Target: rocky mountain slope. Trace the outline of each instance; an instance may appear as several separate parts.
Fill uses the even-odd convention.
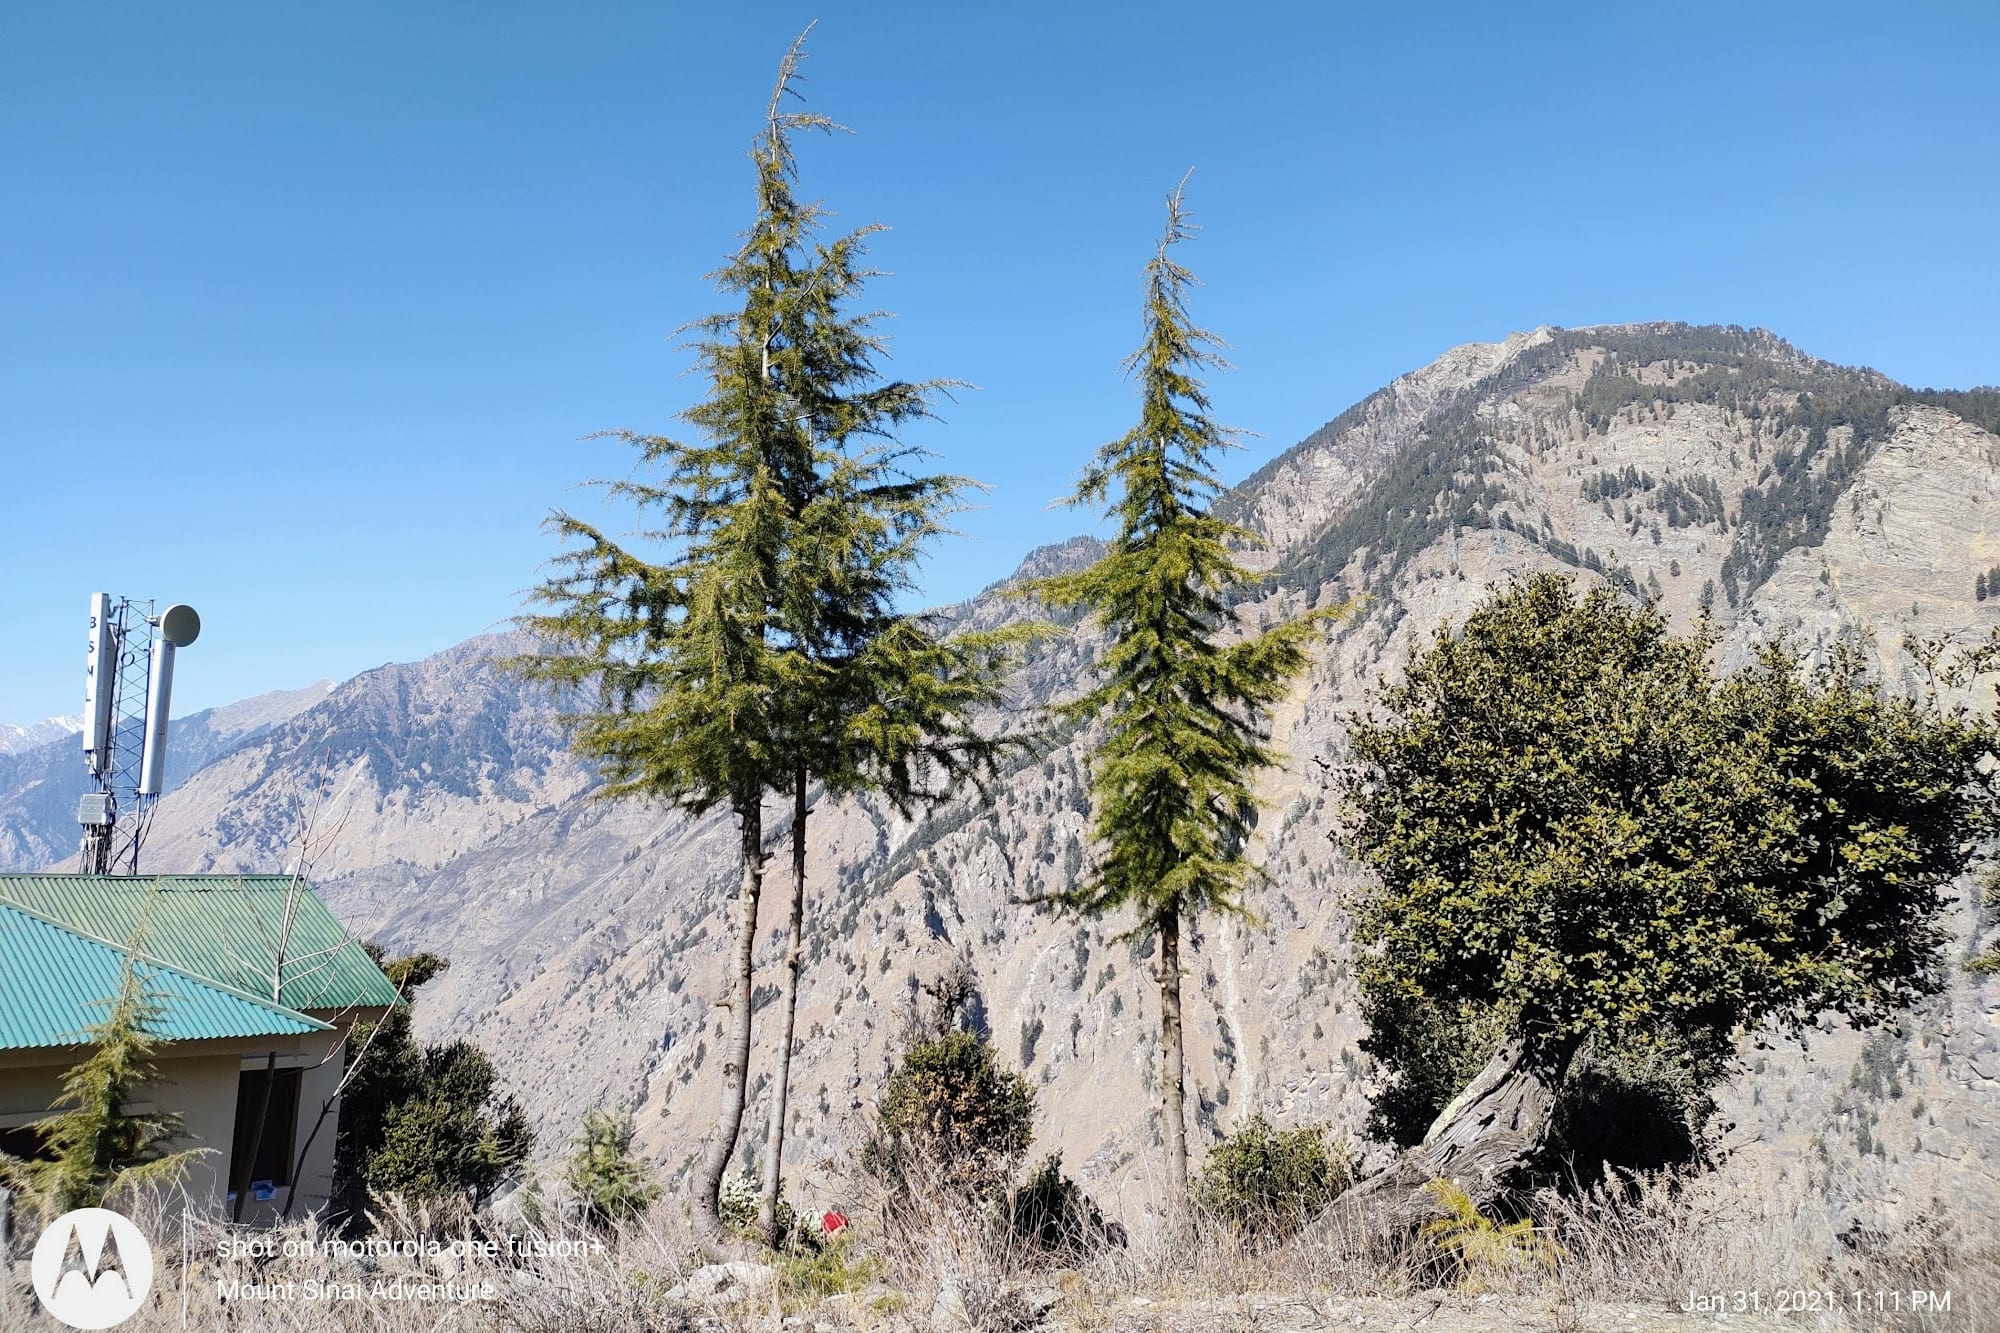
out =
[[[67,726],[68,719],[51,719],[66,726],[60,733],[9,754],[0,747],[0,867],[25,870],[56,866],[76,855],[79,838],[76,801],[89,787],[80,746],[80,725]],[[231,749],[321,701],[334,686],[324,681],[297,690],[275,691],[173,720],[170,724],[166,789],[169,793]]]
[[[1366,399],[1260,470],[1224,503],[1265,545],[1251,556],[1265,576],[1237,608],[1249,623],[1307,606],[1354,604],[1277,720],[1288,763],[1268,776],[1254,853],[1272,877],[1254,901],[1262,923],[1202,922],[1189,956],[1189,1085],[1202,1142],[1252,1114],[1359,1127],[1369,1084],[1349,970],[1345,901],[1360,879],[1331,838],[1337,820],[1322,766],[1341,761],[1344,716],[1491,583],[1552,566],[1658,599],[1682,626],[1708,607],[1723,628],[1726,663],[1780,630],[1811,647],[1862,634],[1891,680],[1910,677],[1902,634],[1981,636],[2000,624],[2000,600],[1979,597],[1978,575],[2000,563],[2000,392],[1909,391],[1872,372],[1832,367],[1756,330],[1651,325],[1536,331],[1454,350]],[[438,948],[454,961],[418,1005],[424,1030],[475,1033],[525,1098],[553,1151],[595,1101],[637,1108],[643,1148],[672,1171],[693,1161],[716,1102],[733,836],[722,820],[590,801],[590,774],[566,755],[551,705],[492,668],[509,644],[489,639],[357,678],[194,773],[161,807],[151,855],[163,867],[272,867],[286,856],[284,792],[317,780],[330,792],[317,873],[337,911],[393,949]],[[1111,942],[1128,923],[1071,921],[1019,901],[1066,882],[1084,862],[1086,737],[1072,737],[1007,775],[988,805],[952,804],[913,824],[863,802],[820,803],[810,855],[811,896],[791,1134],[807,1197],[839,1197],[913,990],[963,955],[979,974],[981,1013],[1000,1049],[1040,1086],[1040,1139],[1114,1209],[1141,1210],[1150,1196],[1153,1000],[1147,947]],[[1722,1114],[1739,1161],[1854,1180],[1891,1214],[1930,1196],[2000,1185],[2000,981],[1963,977],[1898,1036],[1827,1031],[1809,1048],[1752,1052]],[[1038,648],[1008,705],[1017,713],[1080,688],[1095,646],[1086,630]],[[775,998],[781,905],[772,893],[761,925],[759,1005]],[[949,613],[970,625],[1029,613],[997,588]],[[1089,559],[1082,540],[1031,556],[1036,573]],[[1953,922],[1964,943],[1995,925],[1968,902]],[[757,1082],[744,1147],[761,1144],[766,1087]],[[760,1033],[753,1071],[770,1067],[770,1038]],[[0,863],[21,863],[18,833]]]

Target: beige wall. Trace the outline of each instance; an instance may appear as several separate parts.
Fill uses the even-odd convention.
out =
[[[226,1186],[229,1152],[234,1130],[240,1057],[231,1052],[176,1059],[159,1059],[159,1069],[172,1084],[157,1091],[155,1101],[182,1116],[184,1134],[188,1140],[206,1150],[189,1173],[186,1187],[195,1207],[202,1212],[219,1213]]]
[[[134,1109],[165,1109],[182,1116],[185,1139],[176,1147],[206,1149],[191,1167],[186,1183],[189,1199],[195,1208],[219,1216],[226,1211],[227,1178],[240,1074],[247,1069],[264,1069],[268,1053],[276,1050],[279,1068],[303,1067],[298,1123],[293,1141],[295,1152],[306,1146],[325,1102],[333,1096],[343,1070],[339,1050],[345,1034],[338,1031],[277,1039],[168,1043],[154,1056],[162,1079],[143,1093]],[[79,1049],[0,1051],[0,1128],[19,1126],[44,1116],[61,1095],[61,1078],[80,1053]],[[337,1107],[319,1128],[298,1174],[299,1198],[291,1213],[296,1218],[325,1205],[331,1190]],[[281,1188],[275,1200],[246,1205],[245,1222],[273,1222],[286,1204],[286,1191]]]
[[[0,1067],[0,1128],[11,1128],[45,1114],[60,1094],[60,1079],[65,1067],[59,1066]]]

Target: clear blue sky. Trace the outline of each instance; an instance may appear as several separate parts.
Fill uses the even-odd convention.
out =
[[[425,654],[505,620],[551,548],[536,523],[579,480],[625,467],[615,446],[579,440],[600,427],[663,429],[698,390],[668,334],[715,304],[703,281],[749,216],[748,146],[784,44],[811,18],[810,101],[857,132],[806,147],[803,186],[851,224],[881,220],[879,302],[896,311],[896,371],[979,383],[923,440],[993,490],[928,568],[926,593],[952,600],[1008,573],[1024,549],[1078,529],[1078,515],[1046,509],[1092,446],[1126,427],[1134,406],[1117,368],[1137,333],[1137,279],[1168,189],[1189,165],[1202,237],[1186,256],[1207,281],[1196,313],[1231,341],[1239,370],[1215,385],[1220,416],[1262,434],[1233,467],[1239,476],[1379,385],[1454,345],[1536,325],[1666,318],[1765,325],[1823,356],[1941,387],[2000,382],[2000,5],[1964,4],[1489,5],[951,4],[56,3],[0,0],[0,721],[78,709],[86,595],[94,588],[196,604],[207,629],[181,660],[177,712]]]

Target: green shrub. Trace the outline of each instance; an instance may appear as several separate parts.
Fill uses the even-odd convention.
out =
[[[568,1183],[581,1199],[587,1220],[596,1225],[614,1225],[644,1212],[661,1192],[644,1165],[630,1151],[635,1128],[630,1112],[594,1107],[587,1112],[574,1143],[567,1175]]]
[[[521,1107],[502,1087],[490,1060],[476,1046],[463,1040],[427,1046],[413,1037],[411,1005],[405,1004],[375,1022],[356,1022],[348,1040],[349,1080],[341,1098],[341,1115],[335,1147],[335,1212],[357,1226],[373,1190],[399,1194],[424,1202],[461,1202],[476,1208],[519,1169],[532,1149],[533,1134]],[[379,947],[366,948],[409,1001],[420,986],[446,969],[446,960],[428,952],[384,963]]]
[[[462,1040],[424,1048],[413,1064],[415,1092],[392,1105],[383,1117],[380,1143],[366,1160],[365,1183],[370,1190],[430,1203],[463,1203],[476,1209],[526,1161],[534,1139],[524,1111],[513,1098],[500,1092],[498,1076],[487,1056],[473,1044]]]
[[[769,1237],[758,1221],[763,1189],[754,1175],[747,1173],[725,1178],[720,1189],[719,1212],[725,1229],[732,1234],[759,1244],[768,1243]],[[777,1229],[781,1239],[778,1250],[786,1254],[814,1254],[826,1243],[816,1218],[802,1212],[780,1197],[776,1210]]]
[[[1061,1152],[1051,1153],[1012,1194],[1009,1203],[1009,1219],[1013,1233],[1036,1250],[1066,1259],[1080,1259],[1123,1236],[1122,1226],[1106,1220],[1096,1203],[1061,1169]]]
[[[1278,1131],[1260,1115],[1250,1119],[1243,1127],[1212,1150],[1192,1194],[1197,1212],[1237,1230],[1241,1235],[1279,1241],[1295,1233],[1352,1183],[1353,1165],[1346,1147],[1330,1148],[1326,1127],[1314,1126]]]
[[[761,1187],[755,1176],[747,1173],[725,1177],[720,1188],[718,1202],[720,1216],[725,1228],[733,1234],[749,1237],[761,1237],[762,1233],[756,1224],[761,1196]],[[779,1205],[781,1211],[788,1207],[781,1198]]]
[[[878,1127],[863,1148],[863,1168],[896,1188],[907,1183],[912,1170],[936,1171],[943,1187],[974,1197],[998,1197],[1018,1166],[1033,1136],[1033,1090],[1024,1077],[1000,1067],[991,1045],[969,1032],[954,1031],[911,1045],[890,1079],[878,1112]]]
[[[778,1263],[781,1284],[788,1294],[814,1300],[861,1291],[874,1280],[876,1267],[874,1259],[848,1242],[846,1233],[827,1239],[821,1239],[812,1247],[797,1247]],[[799,1228],[798,1235],[820,1234],[808,1224]]]

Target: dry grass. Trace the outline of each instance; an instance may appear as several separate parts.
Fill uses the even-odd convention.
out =
[[[1940,1201],[1913,1210],[1881,1209],[1868,1220],[1852,1201],[1867,1194],[1866,1182],[1851,1180],[1834,1186],[1727,1172],[1682,1179],[1670,1176],[1638,1178],[1572,1198],[1545,1192],[1534,1201],[1536,1215],[1565,1253],[1550,1278],[1564,1301],[1611,1300],[1682,1304],[1695,1292],[1720,1296],[1733,1305],[1735,1292],[1758,1293],[1766,1312],[1778,1304],[1789,1328],[1833,1330],[1889,1328],[1921,1330],[2000,1327],[2000,1236],[1993,1213],[1965,1218]],[[1924,1297],[1950,1295],[1950,1310],[1932,1310]]]
[[[308,1220],[273,1230],[234,1228],[155,1199],[131,1209],[143,1232],[154,1239],[155,1280],[152,1302],[121,1329],[142,1333],[170,1330],[293,1330],[297,1333],[436,1333],[439,1329],[505,1330],[509,1333],[653,1333],[690,1327],[681,1305],[667,1294],[691,1267],[689,1234],[665,1209],[617,1232],[597,1232],[576,1222],[457,1223],[393,1201],[384,1201],[368,1237],[351,1243]],[[48,1327],[27,1322],[35,1298],[12,1289],[0,1307],[0,1328]]]
[[[686,1223],[667,1205],[615,1232],[596,1232],[572,1221],[471,1225],[388,1204],[376,1219],[376,1253],[347,1254],[309,1221],[270,1233],[140,1217],[156,1244],[155,1302],[124,1329],[295,1330],[302,1333],[504,1330],[510,1333],[643,1333],[700,1328],[726,1333],[850,1330],[891,1333],[948,1328],[1014,1333],[1038,1326],[1100,1333],[1422,1327],[1427,1333],[1481,1329],[1688,1329],[1716,1325],[1678,1312],[1691,1293],[1758,1293],[1763,1319],[1738,1314],[1726,1326],[1840,1333],[1879,1329],[1962,1330],[2000,1327],[2000,1247],[1990,1218],[1953,1220],[1945,1208],[1917,1208],[1902,1226],[1852,1229],[1841,1190],[1753,1184],[1747,1172],[1690,1178],[1650,1177],[1580,1196],[1538,1195],[1531,1210],[1540,1237],[1560,1248],[1556,1259],[1498,1260],[1470,1275],[1417,1237],[1399,1241],[1322,1226],[1279,1246],[1246,1244],[1217,1226],[1167,1226],[1139,1186],[1106,1203],[1131,1226],[1130,1244],[1086,1255],[1050,1256],[1019,1240],[994,1212],[917,1190],[875,1193],[842,1247],[816,1263],[786,1261],[769,1287],[729,1305],[685,1305],[671,1293],[697,1264]],[[355,1283],[365,1293],[396,1281],[490,1288],[492,1299],[307,1299],[308,1283]],[[296,1283],[285,1300],[232,1299],[230,1284]],[[0,1328],[54,1327],[29,1322],[16,1270]],[[1909,1292],[1951,1293],[1949,1312],[1911,1308]],[[1791,1313],[1776,1310],[1784,1292],[1835,1294]],[[269,1240],[276,1257],[230,1252],[231,1240]],[[1881,1307],[1875,1293],[1901,1293],[1901,1308]],[[537,1253],[509,1252],[510,1233]]]

